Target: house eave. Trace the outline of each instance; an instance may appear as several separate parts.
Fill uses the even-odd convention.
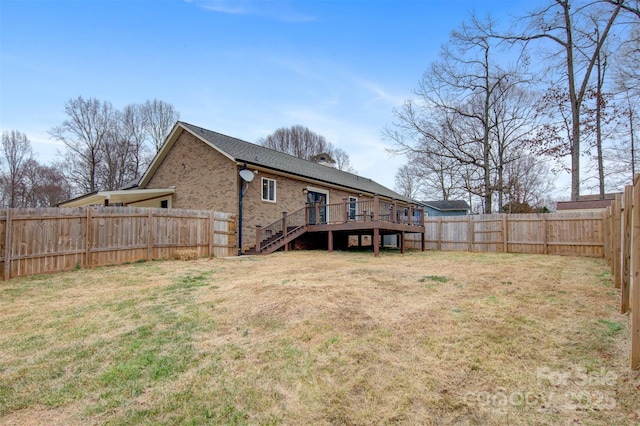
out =
[[[127,190],[105,191],[100,191],[85,195],[59,204],[58,207],[81,207],[95,205],[104,205],[106,199],[111,204],[122,203],[126,205],[134,203],[167,196],[175,193],[175,188],[165,188],[163,189],[137,189]]]
[[[335,189],[343,190],[372,197],[378,194],[380,198],[391,201],[395,199],[410,204],[423,205],[419,201],[413,200],[406,197],[402,199],[379,194],[353,187],[336,184],[332,182],[319,179],[310,178],[310,177],[265,166],[259,165],[250,161],[238,160],[236,162],[237,166],[242,167],[245,165],[249,168],[260,171],[266,172],[285,177],[291,178],[311,184],[320,184]]]

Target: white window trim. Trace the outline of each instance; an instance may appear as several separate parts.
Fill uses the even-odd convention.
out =
[[[306,186],[305,190],[306,189],[309,192],[314,192],[326,195],[326,204],[330,204],[329,195],[330,194],[329,190],[315,187],[311,186]]]
[[[348,199],[348,216],[349,220],[357,220],[358,210],[359,205],[358,204],[358,197],[353,196],[349,196]],[[355,202],[355,208],[353,213],[354,215],[352,219],[351,215],[351,204]]]
[[[277,181],[274,179],[262,177],[261,180],[261,185],[260,189],[261,193],[261,200],[265,202],[276,203],[277,197]],[[271,181],[274,183],[273,188],[273,200],[266,198],[264,198],[264,191],[263,191],[265,179],[267,181]]]

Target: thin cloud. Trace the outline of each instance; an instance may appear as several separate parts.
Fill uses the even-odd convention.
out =
[[[390,93],[385,90],[376,83],[370,81],[359,79],[354,79],[357,85],[373,94],[374,98],[368,103],[370,104],[375,102],[380,101],[384,102],[392,106],[398,106],[404,102],[405,98]]]
[[[183,0],[186,2],[211,12],[235,15],[259,16],[284,22],[310,22],[315,20],[315,17],[294,11],[290,0],[267,1],[247,0]]]

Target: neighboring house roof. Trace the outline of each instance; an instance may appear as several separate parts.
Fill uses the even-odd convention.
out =
[[[155,170],[170,148],[172,143],[179,135],[178,129],[183,128],[202,140],[233,161],[266,168],[347,188],[366,193],[375,194],[408,202],[420,204],[415,200],[403,196],[370,179],[323,165],[312,162],[258,145],[212,131],[184,122],[177,122],[167,140],[140,182],[140,186],[144,187],[149,181]]]
[[[599,194],[591,194],[579,196],[578,201],[558,201],[556,209],[558,211],[583,210],[597,210],[604,209],[612,205],[612,201],[616,199],[616,195],[622,195],[622,193],[608,193],[604,195],[604,199],[601,199]]]
[[[470,210],[470,207],[466,201],[462,200],[451,200],[447,201],[423,201],[422,204],[429,207],[439,211],[466,211]]]

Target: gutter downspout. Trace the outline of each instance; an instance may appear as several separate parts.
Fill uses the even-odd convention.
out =
[[[244,194],[243,187],[243,183],[244,181],[238,173],[237,180],[238,178],[238,198],[239,196],[238,205],[238,212],[239,216],[238,223],[238,256],[242,256],[242,243],[243,237],[242,239],[243,233],[242,231],[243,227],[243,198]],[[245,161],[242,168],[240,171],[245,170],[247,165]]]

